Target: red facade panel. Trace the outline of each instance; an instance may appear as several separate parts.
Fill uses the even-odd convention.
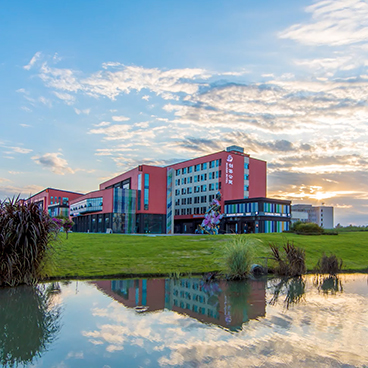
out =
[[[33,202],[38,202],[42,201],[43,203],[43,209],[47,211],[48,207],[51,203],[51,197],[53,197],[53,204],[55,204],[55,198],[57,198],[57,203],[62,202],[63,198],[68,198],[69,202],[69,203],[76,198],[80,197],[83,194],[74,192],[60,190],[51,188],[48,188],[28,198],[27,201],[28,203]]]
[[[264,161],[252,158],[249,158],[249,198],[267,197],[267,163]],[[236,199],[238,198],[233,198]]]

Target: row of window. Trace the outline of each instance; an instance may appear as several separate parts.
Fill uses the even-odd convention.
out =
[[[194,189],[194,193],[206,192],[207,190],[207,186],[206,184],[204,185],[185,188],[182,188],[180,192],[180,188],[175,190],[175,196],[179,196],[181,192],[182,195],[188,194],[192,194],[193,192],[193,187]],[[208,186],[208,191],[220,190],[221,188],[221,182],[216,182],[218,183],[210,183]]]
[[[193,181],[193,177],[191,176],[189,177],[185,177],[180,179],[180,178],[175,180],[175,185],[178,186],[192,183]],[[221,170],[216,171],[210,172],[208,174],[208,180],[221,178],[222,174]],[[207,173],[202,174],[194,175],[194,182],[206,181],[207,179]],[[249,179],[244,179],[247,180]]]
[[[175,204],[176,206],[183,205],[191,205],[193,200],[194,202],[194,204],[205,203],[207,202],[207,196],[205,195],[203,196],[199,196],[184,198],[180,199],[176,199]],[[208,201],[210,202],[214,199],[215,195],[209,195],[208,197]]]
[[[183,309],[191,310],[196,313],[198,313],[204,315],[206,314],[206,308],[204,307],[198,307],[198,306],[194,304],[193,303],[192,308],[189,303],[185,303],[182,301],[179,303],[175,298],[174,300],[174,305]],[[219,314],[210,309],[208,309],[207,314],[208,317],[212,318],[219,319]]]
[[[222,162],[221,158],[217,160],[214,160],[200,164],[195,165],[193,166],[185,167],[181,169],[177,169],[176,172],[176,176],[182,174],[184,175],[188,173],[188,174],[194,172],[192,171],[197,172],[201,170],[207,170],[207,168],[213,168],[221,166]]]
[[[205,214],[207,210],[207,207],[195,207],[193,208],[189,208],[175,209],[175,216],[182,215],[202,214]]]
[[[60,204],[62,203],[64,205],[68,205],[69,203],[69,198],[67,197],[63,197],[61,202],[61,197],[54,196],[56,197],[51,196],[50,201],[51,206],[53,204]]]
[[[174,296],[179,297],[180,295],[180,298],[190,300],[197,301],[197,302],[205,304],[206,302],[206,297],[202,295],[194,293],[193,294],[190,292],[182,290],[179,292],[176,288],[173,292],[173,294]]]
[[[82,201],[75,204],[70,208],[72,212],[73,211],[82,210],[86,208],[88,208],[89,211],[97,210],[101,210],[101,208],[103,205],[103,201],[102,197],[97,197],[99,198],[90,198]]]

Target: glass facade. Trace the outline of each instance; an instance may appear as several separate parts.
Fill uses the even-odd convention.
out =
[[[137,210],[141,210],[141,197],[142,181],[142,176],[140,173],[138,176],[138,184],[137,188],[138,186],[137,201]]]
[[[113,231],[121,233],[135,233],[135,223],[136,219],[135,215],[136,195],[136,191],[127,189],[115,188],[114,191],[114,196],[113,219]]]
[[[149,208],[149,174],[145,173],[147,174],[144,174],[144,210],[148,210]]]
[[[95,198],[89,198],[81,201],[74,204],[70,207],[70,211],[72,216],[77,216],[77,215],[86,213],[91,212],[95,212],[102,211],[103,207],[103,201],[102,197],[99,197]]]

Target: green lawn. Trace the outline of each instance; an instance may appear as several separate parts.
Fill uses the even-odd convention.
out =
[[[60,234],[60,240],[55,243],[54,268],[49,276],[59,278],[89,278],[107,276],[124,276],[165,275],[179,273],[190,273],[195,274],[219,270],[219,261],[221,246],[234,235],[202,236],[136,236],[113,234],[91,234],[71,233],[66,241],[65,234]],[[347,271],[368,271],[368,234],[363,232],[341,233],[337,236],[306,236],[290,234],[256,234],[242,235],[259,240],[255,244],[255,256],[260,257],[270,256],[268,244],[270,242],[281,244],[287,240],[293,241],[296,246],[304,248],[306,252],[306,259],[308,271],[312,271],[318,260],[325,251],[328,255],[331,251],[343,259],[344,263],[343,269]]]

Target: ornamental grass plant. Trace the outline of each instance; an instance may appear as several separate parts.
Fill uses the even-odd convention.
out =
[[[318,262],[316,266],[316,272],[320,274],[326,274],[333,275],[333,276],[341,272],[342,267],[343,263],[342,259],[337,257],[335,254],[330,254],[332,255],[328,256],[324,253],[322,257],[318,260]]]
[[[272,258],[275,264],[274,268],[274,272],[278,274],[278,275],[295,277],[296,276],[300,276],[306,273],[305,256],[305,251],[302,249],[297,247],[291,242],[287,241],[285,245],[283,246],[281,252],[277,245],[273,243],[269,243],[272,253]]]
[[[17,198],[13,198],[2,202],[0,200],[0,286],[15,286],[19,284],[33,284],[38,281],[44,271],[45,261],[49,255],[51,250],[51,243],[57,236],[58,228],[49,215],[44,212],[37,204],[33,203],[28,204],[24,203]]]
[[[243,235],[235,235],[223,246],[222,253],[222,271],[228,279],[237,280],[244,279],[249,275],[252,263],[253,263],[253,257],[254,253],[253,249],[254,245],[254,240],[252,240]]]

